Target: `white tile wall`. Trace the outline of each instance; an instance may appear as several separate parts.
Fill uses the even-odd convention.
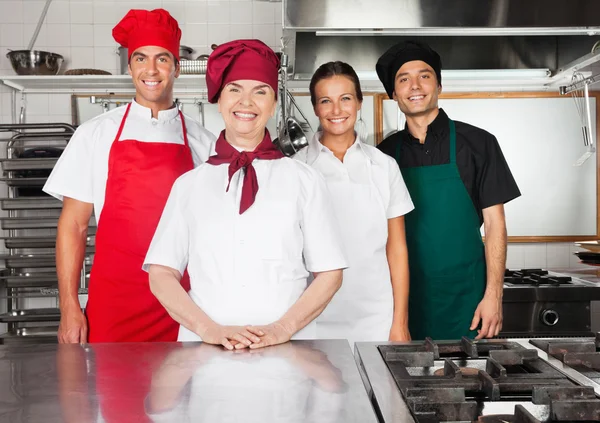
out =
[[[195,48],[194,56],[207,53],[211,44],[219,44],[235,38],[258,38],[273,48],[278,49],[281,35],[281,3],[246,0],[186,0],[121,1],[101,0],[54,0],[51,4],[36,43],[35,47],[64,55],[66,60],[63,69],[74,68],[97,68],[117,73],[119,65],[115,52],[117,45],[112,38],[111,29],[129,9],[136,8],[140,9],[165,8],[178,20],[182,31],[182,44]],[[45,2],[41,0],[0,0],[0,74],[12,74],[11,63],[3,56],[7,49],[21,49],[26,47],[32,35]]]

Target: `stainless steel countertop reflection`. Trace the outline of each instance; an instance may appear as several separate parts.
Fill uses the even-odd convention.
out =
[[[246,350],[231,352],[219,347],[201,343],[150,343],[66,345],[0,345],[0,422],[20,423],[39,422],[207,422],[347,422],[376,423],[377,419],[366,392],[347,341],[316,340],[312,341],[296,341],[255,351]]]

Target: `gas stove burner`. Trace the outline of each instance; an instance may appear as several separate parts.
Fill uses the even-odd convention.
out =
[[[539,356],[537,349],[529,349],[516,342],[501,340],[474,341],[464,337],[461,341],[447,341],[435,342],[428,338],[422,343],[390,344],[377,347],[385,363],[410,409],[415,421],[419,423],[464,421],[490,423],[545,423],[583,421],[600,421],[600,400],[596,398],[593,387],[580,386]],[[588,345],[575,350],[591,351]],[[568,356],[560,345],[556,349]]]
[[[571,284],[572,278],[567,276],[550,275],[548,271],[541,269],[528,269],[512,270],[506,269],[505,271],[504,282],[514,285],[525,285],[529,286],[550,285],[567,285]]]

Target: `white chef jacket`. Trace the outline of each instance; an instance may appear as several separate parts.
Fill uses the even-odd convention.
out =
[[[253,160],[259,186],[254,204],[240,216],[239,209],[243,180],[243,168],[234,174],[228,192],[228,164],[215,165],[203,164],[178,178],[173,187],[144,263],[145,270],[153,263],[178,270],[182,275],[187,268],[191,283],[190,297],[212,320],[222,325],[264,325],[274,322],[284,315],[306,289],[308,272],[322,272],[345,268],[346,262],[326,186],[318,172],[306,165],[290,158],[273,160]],[[315,339],[314,323],[295,334],[294,339]],[[198,336],[182,326],[179,333],[179,340],[201,340]]]
[[[347,255],[349,267],[344,270],[344,283],[336,295],[317,319],[317,336],[322,339],[348,339],[352,345],[356,341],[368,342],[387,341],[393,318],[393,292],[386,250],[388,235],[388,220],[409,213],[414,207],[398,166],[394,159],[357,139],[344,155],[343,162],[336,158],[332,152],[320,142],[321,134],[317,132],[307,147],[294,157],[309,164],[324,176],[332,199]]]
[[[108,171],[109,153],[126,110],[127,104],[98,116],[82,124],[75,132],[54,168],[43,189],[47,193],[61,200],[66,196],[80,201],[94,204],[96,220],[99,221],[104,201]],[[133,100],[126,122],[120,137],[120,141],[131,139],[144,142],[163,142],[184,144],[183,130],[177,107],[160,111],[157,118],[153,118],[151,109],[142,106]],[[195,167],[208,159],[211,147],[217,138],[192,118],[184,115],[188,141]]]

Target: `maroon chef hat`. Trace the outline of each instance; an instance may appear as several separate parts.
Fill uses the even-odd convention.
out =
[[[209,57],[207,66],[206,81],[208,92],[208,99],[210,103],[216,103],[224,86],[228,83],[237,80],[254,80],[263,82],[272,87],[277,95],[278,81],[279,60],[272,49],[259,40],[235,40],[221,45],[214,50]]]
[[[158,46],[167,49],[178,61],[181,35],[181,31],[176,20],[165,9],[156,9],[151,11],[143,10],[136,10],[132,9],[125,16],[113,29],[112,33],[115,40],[122,46],[128,48],[128,58],[131,58],[132,53],[137,49],[144,46]]]

